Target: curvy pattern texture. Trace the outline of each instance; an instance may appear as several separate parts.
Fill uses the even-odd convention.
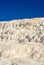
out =
[[[32,19],[27,19],[17,20],[13,20],[9,22],[0,22],[0,65],[44,65],[44,18],[34,18]]]

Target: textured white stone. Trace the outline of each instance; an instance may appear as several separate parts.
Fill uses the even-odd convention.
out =
[[[0,22],[0,65],[44,65],[44,18],[31,18],[33,19],[28,19],[14,20],[7,22]]]

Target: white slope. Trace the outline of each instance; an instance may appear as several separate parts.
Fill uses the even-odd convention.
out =
[[[44,65],[44,18],[33,18],[31,19],[25,19],[17,20],[13,20],[9,22],[0,22],[0,65]]]

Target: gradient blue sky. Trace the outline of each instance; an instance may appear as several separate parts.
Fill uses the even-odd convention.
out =
[[[16,19],[29,18],[40,17],[44,17],[44,0],[0,0],[0,21],[11,20]]]

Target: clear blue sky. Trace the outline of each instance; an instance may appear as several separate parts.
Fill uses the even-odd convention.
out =
[[[0,21],[10,20],[15,19],[29,18],[38,17],[44,17],[44,0],[0,0]]]

